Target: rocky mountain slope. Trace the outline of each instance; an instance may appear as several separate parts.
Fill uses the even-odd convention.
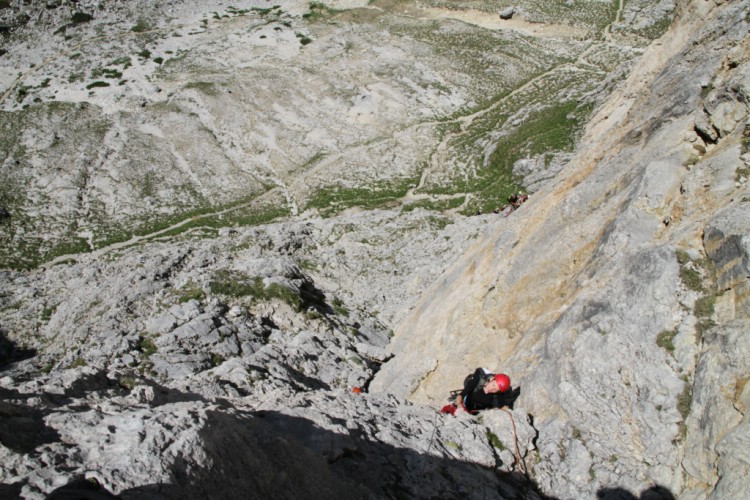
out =
[[[742,2],[544,2],[405,2],[352,0],[256,2],[13,2],[0,2],[3,29],[0,168],[0,360],[0,497],[41,498],[75,478],[124,498],[320,497],[363,498],[632,498],[739,498],[747,488],[747,348],[748,208],[748,6]],[[449,417],[436,413],[447,395],[476,365],[504,369],[522,392],[513,410]],[[533,192],[530,200],[508,218],[488,212],[521,186]]]

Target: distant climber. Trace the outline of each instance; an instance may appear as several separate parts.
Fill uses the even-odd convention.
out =
[[[520,393],[520,388],[512,389],[510,378],[505,374],[493,374],[482,368],[477,368],[473,373],[466,377],[463,389],[459,391],[452,391],[450,401],[452,402],[441,409],[442,413],[454,414],[458,409],[474,414],[482,410],[507,407],[511,408]]]
[[[501,207],[495,208],[494,213],[498,214],[502,213],[506,217],[515,210],[519,208],[524,202],[528,200],[528,195],[520,192],[517,194],[512,194],[508,196],[508,204]]]

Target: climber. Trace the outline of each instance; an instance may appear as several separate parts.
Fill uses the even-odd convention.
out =
[[[474,414],[481,410],[508,407],[512,408],[513,403],[520,393],[520,389],[511,390],[510,378],[504,374],[493,374],[482,368],[477,368],[473,373],[466,377],[463,390],[451,392],[451,403],[442,408],[440,412],[454,414],[458,409]]]
[[[520,192],[517,194],[512,194],[508,196],[508,204],[504,205],[501,207],[496,208],[493,212],[497,214],[502,214],[506,217],[521,206],[524,202],[528,200],[528,195]]]

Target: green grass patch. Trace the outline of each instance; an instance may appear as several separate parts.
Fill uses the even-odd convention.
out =
[[[148,358],[157,352],[158,352],[158,348],[152,339],[148,337],[141,336],[139,340],[139,350],[143,353],[144,358]]]
[[[335,313],[335,314],[346,317],[349,317],[350,313],[348,309],[344,305],[340,299],[334,298],[331,305]]]
[[[590,105],[580,106],[574,101],[568,101],[534,113],[517,128],[499,140],[494,151],[490,157],[487,166],[478,170],[477,176],[464,180],[464,191],[474,193],[475,198],[469,201],[462,212],[468,215],[478,212],[487,213],[506,201],[510,194],[524,190],[520,180],[514,176],[512,169],[516,161],[552,152],[569,151],[573,149],[579,132],[592,109]]]
[[[306,209],[314,208],[319,210],[320,214],[325,217],[330,216],[345,209],[357,206],[366,209],[384,208],[392,205],[406,194],[410,188],[414,186],[418,180],[413,178],[391,181],[379,181],[368,187],[347,188],[335,186],[319,190],[307,204]]]
[[[267,301],[273,299],[279,299],[295,308],[298,311],[302,309],[302,300],[297,292],[277,283],[271,283],[267,286],[264,285],[262,277],[251,277],[239,272],[220,271],[215,274],[213,278],[209,283],[209,288],[212,293],[232,298],[238,298],[249,297],[259,301]]]
[[[333,9],[329,7],[322,3],[313,1],[309,5],[309,11],[301,16],[306,20],[310,22],[319,22],[325,20],[330,19],[336,14],[340,12],[339,10]]]
[[[75,12],[71,17],[71,22],[74,24],[78,24],[90,22],[94,19],[93,15],[87,13],[81,12]]]
[[[153,29],[151,24],[147,20],[143,18],[139,18],[136,23],[131,29],[132,32],[138,33],[142,33]]]
[[[113,79],[119,79],[123,76],[122,72],[116,69],[108,68],[98,68],[91,71],[91,75],[90,75],[92,79],[96,79],[102,77]]]
[[[87,366],[87,362],[83,359],[79,357],[80,358],[76,358],[70,365],[69,368],[73,369],[76,368]]]
[[[699,262],[692,259],[687,252],[681,250],[677,250],[676,254],[678,262],[680,266],[680,270],[679,274],[682,281],[688,288],[694,291],[701,292],[704,290],[702,273],[700,271]]]
[[[137,385],[138,381],[136,378],[128,376],[122,376],[118,378],[118,383],[120,387],[129,391],[130,391]]]
[[[220,94],[215,83],[211,82],[191,82],[184,85],[183,89],[193,89],[210,96],[216,96]]]
[[[502,451],[507,449],[503,442],[499,438],[498,436],[488,429],[487,428],[486,435],[491,445],[498,450]]]
[[[694,313],[697,318],[707,318],[711,317],[714,313],[714,308],[716,300],[716,297],[712,295],[708,295],[700,298],[695,302],[694,309]]]
[[[690,412],[693,395],[692,385],[686,381],[684,385],[683,391],[678,395],[677,402],[677,409],[681,416],[682,416],[683,420],[687,419]]]
[[[96,81],[86,86],[86,89],[90,90],[95,88],[102,87],[109,87],[110,83],[103,81]]]
[[[676,336],[677,332],[676,330],[665,330],[658,334],[656,340],[656,344],[660,347],[671,353],[673,352],[675,348],[673,342],[674,337]]]
[[[746,180],[750,178],[750,168],[742,166],[738,166],[736,169],[735,174],[735,182],[740,182],[743,178]],[[743,137],[743,141],[746,140]],[[744,150],[744,145],[743,148]]]
[[[637,32],[637,34],[649,40],[654,40],[659,38],[667,32],[671,25],[673,20],[672,16],[667,15],[657,20],[647,27]]]
[[[111,61],[108,65],[109,66],[122,66],[124,70],[132,66],[132,60],[130,56],[123,56],[125,57],[118,58]]]
[[[53,306],[48,306],[43,309],[41,313],[41,320],[46,323],[50,320],[52,316],[55,312],[57,308],[56,304]]]
[[[179,291],[179,296],[178,303],[185,303],[191,300],[196,300],[200,302],[204,301],[206,299],[206,295],[202,288],[192,282],[185,287]]]

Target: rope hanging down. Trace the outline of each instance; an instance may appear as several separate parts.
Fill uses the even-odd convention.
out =
[[[519,464],[524,474],[528,476],[526,465],[524,460],[522,460],[520,454],[518,444],[518,440],[516,428],[514,418],[512,412],[506,408],[502,408],[510,417],[512,425],[514,437],[515,453],[516,464]]]

